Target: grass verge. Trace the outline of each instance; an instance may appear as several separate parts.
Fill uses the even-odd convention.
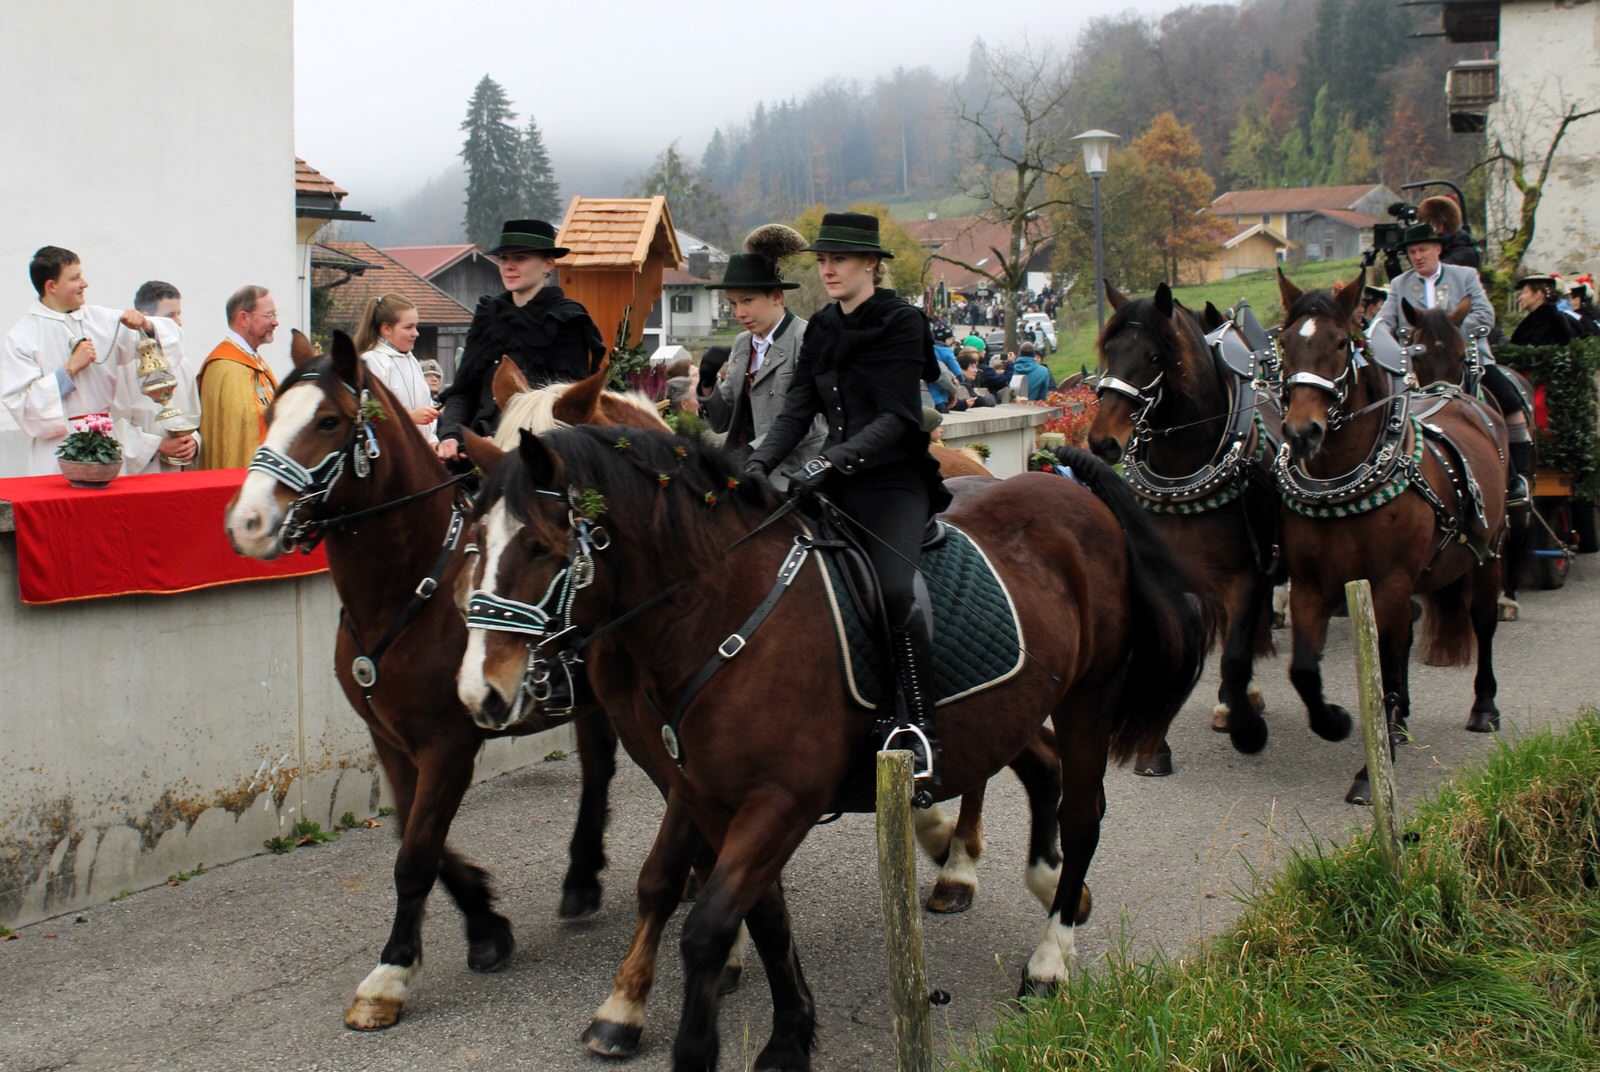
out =
[[[1316,846],[1295,856],[1280,877],[1250,902],[1231,932],[1204,944],[1191,960],[1136,963],[1125,948],[1076,976],[1055,1000],[1032,1002],[966,1047],[948,1067],[966,1070],[1083,1070],[1093,1072],[1260,1072],[1265,1070],[1427,1072],[1598,1069],[1600,1060],[1600,716],[1591,708],[1563,733],[1541,732],[1498,751],[1484,767],[1445,785],[1419,808],[1407,827],[1415,836],[1401,881],[1386,871],[1369,839],[1338,848]]]

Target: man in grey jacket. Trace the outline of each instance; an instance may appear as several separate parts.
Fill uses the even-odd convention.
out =
[[[769,228],[761,228],[745,243],[761,251],[732,255],[721,282],[708,284],[708,289],[724,289],[727,303],[744,330],[736,337],[730,356],[720,372],[717,388],[702,402],[702,415],[714,430],[727,433],[726,449],[743,456],[758,445],[784,407],[785,396],[797,363],[807,323],[785,308],[784,292],[800,285],[783,280],[768,246],[756,239]],[[819,452],[827,431],[820,415],[805,438],[772,473],[773,484],[781,489],[788,483],[782,474],[803,464]]]
[[[1442,242],[1438,234],[1427,223],[1408,227],[1403,236],[1405,249],[1411,268],[1397,276],[1390,284],[1390,293],[1378,315],[1385,321],[1397,337],[1407,325],[1402,315],[1401,300],[1408,300],[1417,308],[1439,308],[1449,312],[1465,297],[1471,300],[1471,311],[1459,329],[1469,339],[1477,329],[1491,330],[1495,321],[1494,311],[1475,270],[1464,266],[1441,263]]]

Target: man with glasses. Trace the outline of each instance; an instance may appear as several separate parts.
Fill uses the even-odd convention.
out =
[[[278,383],[259,350],[272,341],[278,321],[275,302],[265,287],[245,286],[236,291],[224,306],[230,331],[207,357],[200,372],[201,435],[200,469],[240,468],[246,466],[265,435],[265,412],[275,396]]]

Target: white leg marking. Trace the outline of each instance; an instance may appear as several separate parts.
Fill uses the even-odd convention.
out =
[[[1066,981],[1069,967],[1075,956],[1075,929],[1062,923],[1059,914],[1052,913],[1047,923],[1039,945],[1029,959],[1027,967],[1027,977],[1032,983],[1058,983]]]
[[[740,927],[729,953],[725,966],[726,970],[742,971],[743,963],[743,953],[748,936],[748,932],[746,924],[741,923]]]
[[[1229,709],[1226,704],[1219,702],[1212,708],[1211,723],[1214,730],[1225,731],[1229,728]]]
[[[1252,682],[1247,689],[1247,696],[1253,708],[1258,712],[1264,711],[1265,703],[1264,695],[1260,687],[1256,683]]]
[[[1030,864],[1026,870],[1024,879],[1026,887],[1047,910],[1053,905],[1058,890],[1061,871],[1061,864],[1051,865],[1041,860]]]
[[[359,986],[356,993],[357,1000],[390,1001],[403,1004],[408,996],[408,989],[420,966],[420,962],[407,967],[381,963],[367,976]]]
[[[936,805],[930,808],[914,810],[913,817],[916,838],[923,851],[931,858],[935,858],[944,853],[949,846],[956,824],[955,820],[948,815],[942,806]]]
[[[277,553],[278,530],[282,522],[282,514],[274,498],[279,483],[267,474],[249,470],[241,487],[236,503],[226,519],[226,528],[235,545],[242,553],[259,558],[271,557]],[[315,416],[323,392],[314,381],[301,381],[276,400],[273,420],[263,444],[285,453]]]
[[[615,990],[597,1011],[594,1016],[594,1020],[642,1028],[645,1024],[645,1010],[643,1005],[628,999]]]
[[[480,711],[491,687],[483,674],[486,655],[486,631],[481,629],[469,629],[466,649],[458,676],[458,696],[469,711]],[[506,504],[502,499],[493,506],[486,517],[485,534],[483,584],[486,591],[493,592],[497,577],[498,564],[505,549],[520,527],[511,522]]]
[[[1272,594],[1272,607],[1274,614],[1283,615],[1287,613],[1289,601],[1289,585],[1274,586]]]
[[[946,886],[963,886],[976,891],[978,884],[975,860],[968,854],[964,840],[958,837],[952,837],[949,843],[949,851],[946,860],[937,877],[937,883]]]

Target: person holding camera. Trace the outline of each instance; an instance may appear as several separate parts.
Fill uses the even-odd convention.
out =
[[[1446,194],[1426,198],[1417,205],[1416,222],[1431,226],[1438,234],[1441,246],[1440,261],[1445,264],[1481,269],[1481,260],[1477,244],[1463,224],[1462,210],[1455,198]]]

